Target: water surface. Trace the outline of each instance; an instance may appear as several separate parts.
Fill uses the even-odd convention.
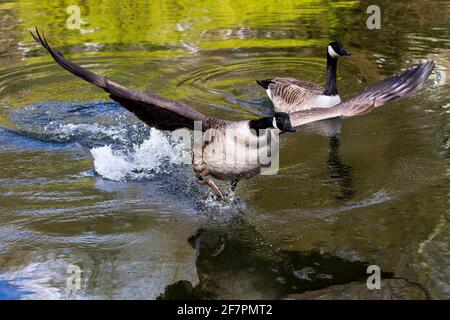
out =
[[[366,1],[273,1],[261,3],[246,1],[83,1],[81,5],[82,30],[69,30],[66,25],[68,2],[18,0],[0,2],[0,298],[102,299],[106,298],[153,299],[158,297],[239,298],[271,298],[300,297],[305,290],[356,299],[367,297],[367,290],[355,290],[365,283],[367,265],[380,265],[384,278],[404,278],[419,285],[396,279],[386,298],[424,298],[427,291],[434,298],[450,298],[449,195],[449,71],[450,63],[449,2],[419,0],[404,2],[377,1],[382,10],[381,30],[366,29],[366,8],[373,3]],[[164,133],[146,127],[102,92],[58,67],[29,35],[27,30],[38,25],[52,45],[73,60],[124,85],[184,101],[207,115],[230,119],[244,119],[271,114],[271,103],[254,80],[280,76],[285,76],[325,83],[325,45],[340,38],[353,56],[339,60],[338,85],[341,95],[348,98],[370,84],[426,59],[434,59],[437,67],[423,89],[413,96],[370,113],[344,122],[339,147],[307,129],[281,138],[281,171],[276,176],[259,176],[239,184],[234,205],[223,205],[206,188],[197,185],[190,167],[180,160],[188,155]],[[77,265],[82,269],[81,290],[67,289],[68,266]]]

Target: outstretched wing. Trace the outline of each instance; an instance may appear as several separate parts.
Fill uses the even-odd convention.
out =
[[[90,71],[69,61],[59,52],[50,47],[44,36],[41,35],[36,27],[36,35],[30,31],[33,38],[45,48],[59,65],[73,74],[101,88],[110,94],[111,99],[115,100],[128,110],[137,116],[141,120],[150,126],[162,130],[168,130],[172,131],[181,128],[194,129],[194,121],[201,121],[206,126],[208,122],[206,116],[184,103],[166,99],[157,95],[126,88],[110,80],[103,76]]]
[[[373,110],[373,109],[407,96],[423,85],[428,78],[434,67],[434,62],[430,60],[412,69],[405,71],[399,75],[389,78],[369,86],[359,94],[342,103],[330,108],[315,108],[308,110],[291,113],[290,116],[292,125],[295,127],[308,123],[320,120],[337,117],[348,117],[365,114]]]

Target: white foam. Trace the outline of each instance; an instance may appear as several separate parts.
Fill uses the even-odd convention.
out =
[[[114,150],[110,145],[94,148],[90,151],[94,159],[94,164],[96,172],[103,177],[115,181],[132,180],[150,178],[156,174],[168,172],[170,169],[170,164],[175,164],[190,163],[190,158],[189,153],[181,143],[177,144],[171,143],[170,139],[161,132],[155,129],[151,129],[149,138],[139,145],[134,145],[132,150]]]
[[[127,127],[106,127],[95,123],[91,124],[71,124],[73,123],[65,124],[58,124],[54,127],[55,123],[51,122],[44,129],[45,132],[52,132],[58,135],[61,139],[69,137],[78,134],[86,134],[91,136],[98,134],[103,134],[113,139],[124,142],[124,138],[127,132]]]

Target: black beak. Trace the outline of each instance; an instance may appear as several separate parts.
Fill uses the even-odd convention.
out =
[[[341,53],[341,55],[346,56],[351,56],[351,54],[346,48],[342,48]]]
[[[290,124],[289,126],[285,126],[284,130],[282,131],[285,132],[296,132],[296,129],[292,128],[292,127]]]

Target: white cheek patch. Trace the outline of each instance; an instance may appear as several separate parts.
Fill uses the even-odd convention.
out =
[[[279,129],[276,122],[276,118],[274,116],[272,126],[277,129]]]
[[[339,57],[339,56],[332,47],[331,45],[328,45],[328,52],[331,57],[335,58]]]
[[[269,89],[267,89],[266,92],[269,98],[273,101],[272,96],[271,90]]]

